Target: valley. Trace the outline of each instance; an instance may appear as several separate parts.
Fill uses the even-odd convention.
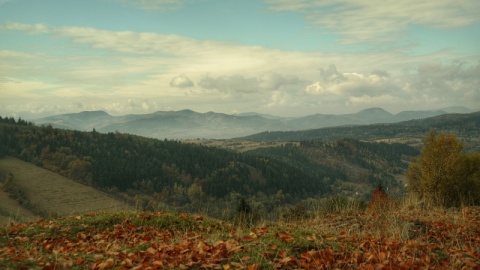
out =
[[[471,113],[470,109],[463,107],[453,107],[430,111],[405,111],[393,114],[381,108],[369,108],[356,113],[335,115],[331,114],[317,114],[300,117],[281,117],[255,113],[239,114],[228,114],[212,112],[201,113],[190,110],[172,111],[158,111],[153,113],[117,116],[110,115],[103,111],[86,111],[77,113],[56,115],[31,120],[38,125],[52,125],[53,127],[83,131],[90,131],[94,130],[105,133],[112,132],[128,133],[151,138],[188,140],[203,139],[226,139],[242,137],[262,132],[283,131],[296,131],[317,129],[329,127],[369,125],[379,123],[396,123],[416,119],[422,119],[452,113]]]
[[[22,120],[3,119],[4,123],[0,125],[2,145],[0,152],[7,157],[2,160],[2,182],[5,187],[10,171],[17,189],[21,196],[17,196],[23,207],[35,210],[35,214],[42,217],[67,215],[89,211],[130,208],[148,210],[199,213],[226,220],[231,219],[240,199],[245,199],[256,213],[269,220],[276,220],[291,207],[300,205],[309,209],[315,209],[331,196],[343,196],[364,202],[369,200],[373,189],[379,185],[385,187],[391,196],[402,197],[406,194],[404,176],[411,160],[419,154],[424,138],[430,129],[454,133],[464,143],[466,151],[475,152],[479,147],[479,113],[465,114],[449,114],[397,123],[324,128],[300,131],[260,133],[237,139],[218,139],[158,140],[118,132],[81,131],[55,128],[51,126],[37,126]]]
[[[34,125],[25,121],[6,118],[0,118],[0,264],[12,269],[56,269],[60,268],[125,269],[150,267],[235,269],[346,268],[386,268],[476,269],[480,264],[479,237],[480,211],[478,206],[462,206],[458,208],[427,208],[423,202],[407,194],[405,175],[410,164],[420,153],[426,131],[434,128],[454,134],[465,141],[466,150],[474,153],[478,146],[478,113],[462,115],[449,115],[402,123],[330,128],[295,132],[262,133],[239,139],[158,140],[117,132],[100,133],[95,130],[89,132]],[[465,174],[475,185],[480,155],[465,156]]]

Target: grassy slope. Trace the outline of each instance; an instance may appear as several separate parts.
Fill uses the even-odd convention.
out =
[[[10,195],[2,190],[0,190],[0,226],[10,224],[8,223],[14,222],[12,223],[26,222],[40,219],[41,218],[28,210],[23,208],[18,202],[8,196]]]
[[[69,179],[49,171],[12,157],[7,157],[0,160],[0,172],[4,178],[7,173],[12,173],[14,178],[13,182],[19,189],[23,191],[37,211],[59,216],[69,215],[91,211],[117,210],[128,209],[130,208],[123,203],[110,197],[103,193],[95,189],[73,181]],[[14,212],[18,209],[5,209],[10,212]]]
[[[478,269],[480,265],[480,208],[464,208],[460,210],[425,210],[398,208],[383,212],[346,211],[327,214],[316,213],[315,217],[299,222],[284,222],[247,228],[242,228],[207,218],[183,214],[138,212],[117,212],[90,214],[53,220],[42,220],[33,223],[13,225],[0,228],[0,264],[9,269],[59,269],[63,268],[80,269],[88,268],[95,269],[155,269],[163,267],[178,269],[335,269],[426,269]]]

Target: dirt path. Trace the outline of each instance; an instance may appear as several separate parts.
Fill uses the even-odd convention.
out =
[[[129,206],[91,187],[79,183],[57,174],[12,157],[7,157],[0,160],[0,173],[4,176],[9,173],[13,174],[15,184],[22,190],[33,205],[35,205],[36,209],[61,216],[76,214],[87,212],[130,209]]]

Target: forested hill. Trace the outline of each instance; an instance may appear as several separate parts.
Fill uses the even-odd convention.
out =
[[[260,214],[280,213],[281,208],[307,200],[316,200],[336,194],[366,196],[378,183],[397,189],[403,186],[398,177],[404,173],[411,158],[419,152],[408,145],[365,142],[356,140],[344,139],[333,142],[309,141],[277,147],[260,149],[243,153],[175,141],[151,139],[128,134],[87,132],[58,129],[47,126],[38,127],[24,121],[11,118],[0,118],[0,154],[13,156],[112,194],[141,208],[155,210],[162,207],[171,207],[183,211],[214,211],[220,217],[228,204],[237,203],[240,197],[245,197]]]
[[[377,124],[357,126],[349,126],[326,128],[298,131],[288,131],[264,132],[241,138],[241,139],[259,141],[294,141],[317,140],[319,139],[329,141],[346,138],[350,138],[362,140],[378,140],[392,138],[402,138],[403,141],[418,141],[425,137],[431,129],[443,132],[456,134],[457,137],[465,143],[465,148],[470,151],[480,151],[480,141],[477,140],[480,138],[480,112],[465,114],[448,114],[422,119],[412,120],[398,123],[384,124]]]
[[[337,178],[337,172],[326,170],[310,175],[289,164],[273,159],[243,155],[222,149],[182,143],[177,141],[150,139],[132,135],[117,133],[102,134],[97,132],[86,132],[58,129],[47,126],[37,127],[21,120],[17,123],[12,119],[3,119],[0,127],[1,153],[17,157],[81,182],[103,189],[113,188],[122,191],[134,189],[169,197],[173,194],[177,204],[186,201],[182,196],[188,192],[202,194],[208,197],[223,197],[235,192],[247,197],[255,195],[259,191],[267,195],[276,193],[281,189],[293,197],[320,196],[330,191],[323,178]]]

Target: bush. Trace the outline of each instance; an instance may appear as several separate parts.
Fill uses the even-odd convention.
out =
[[[392,211],[396,206],[394,199],[389,197],[383,188],[380,184],[372,193],[372,197],[368,205],[367,204],[367,208],[369,212],[374,214],[381,215],[387,214],[387,213]]]
[[[299,221],[311,218],[310,214],[304,205],[300,204],[297,205],[292,207],[287,208],[284,212],[281,213],[281,220],[286,221]]]
[[[259,215],[254,212],[244,198],[240,198],[239,203],[237,207],[237,212],[234,218],[233,222],[236,226],[245,227],[249,227],[253,226],[258,223],[260,219]]]

